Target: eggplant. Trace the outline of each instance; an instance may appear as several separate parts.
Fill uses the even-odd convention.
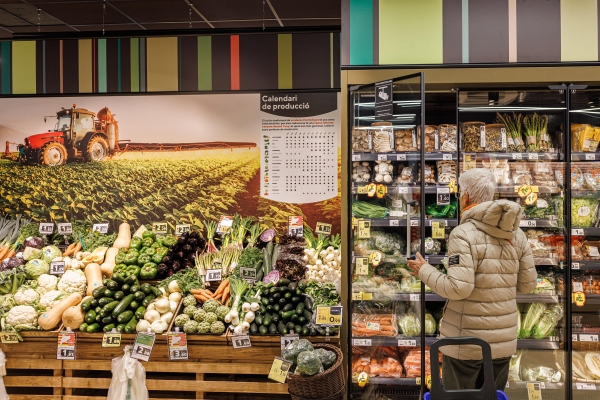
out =
[[[188,260],[186,260],[185,262],[184,260],[183,267],[186,268],[193,268],[194,266],[192,262]]]
[[[189,236],[191,237],[189,238],[193,238],[196,239],[200,238],[200,235],[198,231],[192,231]]]
[[[187,244],[183,246],[182,249],[183,252],[188,253],[192,252],[193,250],[192,246],[191,246],[188,244]]]
[[[177,260],[172,263],[172,270],[178,271],[177,270],[181,269],[181,265],[180,261],[177,261]]]
[[[187,240],[187,245],[192,246],[190,247],[194,247],[197,246],[198,242],[198,240],[194,238],[191,238]]]
[[[177,254],[176,252],[176,258],[179,260],[183,260],[185,258],[185,254],[181,251],[180,250]]]
[[[166,273],[169,269],[167,264],[166,264],[163,259],[163,263],[159,264],[156,271]]]
[[[174,273],[174,271],[173,270],[169,270],[167,274],[168,277],[172,276]]]
[[[187,240],[189,238],[190,234],[189,232],[186,232],[182,234],[181,237]]]
[[[184,245],[186,243],[187,239],[187,238],[182,235],[182,236],[179,237],[177,243],[180,245]]]
[[[176,250],[172,249],[170,249],[166,254],[166,256],[171,257],[172,257],[176,254]]]
[[[173,258],[171,256],[167,255],[168,256],[163,257],[162,263],[169,264],[173,261]]]
[[[190,262],[195,262],[196,258],[196,254],[197,253],[193,252],[191,253],[187,256],[187,260],[192,261]]]

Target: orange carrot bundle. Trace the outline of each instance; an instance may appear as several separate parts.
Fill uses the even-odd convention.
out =
[[[73,253],[74,248],[75,250],[76,243],[71,243],[66,249],[64,253],[63,251],[63,257],[65,257]]]

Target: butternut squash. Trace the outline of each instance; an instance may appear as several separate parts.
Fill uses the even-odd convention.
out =
[[[87,281],[87,290],[86,295],[91,296],[94,289],[103,285],[102,280],[102,274],[101,269],[99,264],[95,263],[91,263],[86,266],[84,271]]]
[[[102,274],[108,278],[111,278],[114,269],[116,265],[115,260],[120,248],[112,247],[107,250],[105,255],[104,262],[100,266]]]
[[[78,305],[82,300],[81,294],[77,293],[72,293],[66,297],[61,300],[57,305],[50,310],[42,314],[38,319],[38,323],[40,327],[44,330],[50,330],[56,328],[60,324],[63,314],[69,307]]]
[[[81,308],[81,303],[88,299],[92,296],[86,296],[79,304],[71,306],[66,309],[62,315],[62,321],[64,326],[70,328],[74,330],[78,329],[79,327],[84,321],[85,314]]]
[[[113,242],[113,247],[116,247],[117,249],[124,248],[128,248],[130,244],[131,238],[131,227],[127,222],[123,222],[119,227],[119,232],[117,237],[114,243]]]

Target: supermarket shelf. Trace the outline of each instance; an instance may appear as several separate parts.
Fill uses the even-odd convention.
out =
[[[378,347],[382,346],[405,347],[416,347],[420,346],[420,337],[407,337],[397,336],[395,337],[352,337],[352,345],[358,347]],[[439,339],[436,337],[426,337],[424,345],[429,346],[436,342]],[[413,341],[413,343],[408,343],[409,341]]]
[[[420,152],[405,152],[397,153],[393,153],[356,153],[351,155],[352,161],[419,161],[421,160]],[[452,153],[433,152],[435,153],[425,153],[425,161],[434,161],[448,159],[457,160],[456,152]]]
[[[407,223],[406,219],[398,219],[382,218],[380,219],[370,219],[371,222],[371,226],[383,227],[386,226],[402,226],[406,227]],[[432,221],[445,221],[447,226],[452,226],[450,227],[458,226],[458,219],[440,219],[436,218],[435,220],[429,219],[425,219],[425,226],[431,226]],[[420,219],[411,219],[411,226],[420,226]]]
[[[551,338],[543,339],[518,339],[517,344],[517,349],[530,349],[545,350],[549,350],[560,349],[560,342],[556,336]]]
[[[528,160],[532,161],[539,160],[562,160],[563,156],[561,153],[497,153],[492,153],[488,152],[482,153],[466,153],[462,152],[461,155],[461,160],[465,159],[464,158],[465,154],[476,154],[477,160],[490,159],[495,159],[502,160],[500,159],[515,160]]]
[[[600,154],[593,153],[589,152],[572,152],[571,155],[571,160],[574,161],[591,161],[600,160]]]
[[[592,270],[596,270],[600,269],[600,260],[592,260],[590,261],[575,261],[571,263],[571,269],[576,270],[585,270],[587,269]]]
[[[536,383],[540,383],[541,385],[541,389],[544,390],[563,390],[564,388],[564,383],[560,382],[560,383],[538,382],[533,382]],[[509,389],[526,389],[527,387],[527,383],[529,382],[521,381],[508,381]]]
[[[594,227],[590,228],[583,228],[584,234],[586,236],[599,236],[600,238],[600,228]],[[572,234],[573,236],[573,231]],[[573,230],[575,230],[574,228]]]
[[[517,303],[559,303],[559,295],[544,295],[524,294],[517,294]]]
[[[562,299],[557,295],[548,295],[542,294],[538,295],[530,294],[517,294],[517,303],[557,303]],[[395,301],[420,301],[420,293],[398,293],[394,295],[388,295]],[[425,293],[425,301],[432,302],[445,302],[447,299],[435,293]],[[593,304],[600,304],[600,295],[587,295],[586,298]],[[594,303],[593,301],[597,301],[599,303]],[[372,294],[376,294],[376,292],[372,292]]]
[[[578,197],[596,198],[600,196],[600,192],[596,190],[590,190],[574,190],[571,193],[573,198]]]
[[[420,301],[420,293],[401,293],[394,296],[394,300],[397,301]],[[425,300],[428,301],[445,301],[448,300],[434,293],[426,293],[425,296]]]
[[[501,195],[508,196],[512,195],[514,196],[518,196],[517,192],[518,186],[498,186],[495,191]],[[557,194],[561,192],[561,189],[557,187],[543,186],[537,186],[533,185],[537,190],[538,193]]]
[[[553,218],[552,219],[548,218],[546,219],[525,219],[521,220],[519,226],[522,228],[526,228],[547,227],[558,227],[558,220]]]
[[[414,193],[420,193],[420,186],[418,185],[412,186],[391,184],[387,185],[383,183],[387,188],[388,193],[395,192],[400,188],[400,194],[407,193],[405,194]],[[430,185],[425,187],[425,193],[430,194],[436,194],[438,188],[446,188],[449,186],[441,185],[438,186],[434,185]],[[352,182],[352,194],[358,194],[358,187],[364,187],[371,182],[360,183]],[[374,182],[378,185],[380,183]],[[512,188],[514,192],[514,188],[510,187]]]
[[[386,378],[374,377],[369,379],[368,384],[373,385],[384,385],[405,386],[417,386],[416,379],[414,378]]]

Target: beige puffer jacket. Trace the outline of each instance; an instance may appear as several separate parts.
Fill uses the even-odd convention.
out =
[[[490,343],[494,359],[512,356],[516,352],[517,338],[517,314],[516,293],[530,293],[535,289],[537,276],[531,249],[523,232],[519,227],[521,216],[521,207],[514,202],[503,200],[484,202],[466,211],[462,215],[460,225],[451,232],[448,243],[449,264],[446,274],[441,273],[431,265],[425,264],[419,269],[419,276],[423,282],[438,294],[448,299],[445,308],[440,332],[442,337],[478,337]],[[461,360],[482,359],[481,349],[476,346],[445,346],[440,349],[443,354]]]

